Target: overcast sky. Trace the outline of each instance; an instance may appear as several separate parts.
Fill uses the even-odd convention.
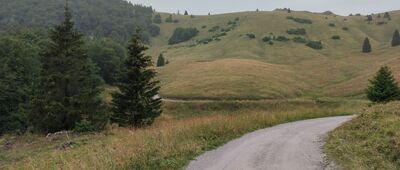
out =
[[[213,14],[225,13],[243,11],[252,11],[258,8],[261,10],[270,11],[276,8],[282,8],[286,7],[295,10],[305,10],[313,12],[323,12],[329,10],[340,15],[347,15],[351,13],[357,13],[366,14],[375,13],[400,9],[400,0],[128,0],[134,3],[150,6],[161,12],[166,12],[175,13],[179,10],[181,11],[188,10],[190,14],[204,15],[210,12]]]

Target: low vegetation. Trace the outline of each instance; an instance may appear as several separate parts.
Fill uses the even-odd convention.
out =
[[[336,40],[340,40],[342,38],[338,35],[333,35],[331,38],[331,39]]]
[[[305,24],[312,24],[312,21],[310,19],[298,18],[290,16],[288,16],[287,19],[292,20],[295,22]]]
[[[293,42],[299,43],[303,43],[303,44],[307,43],[307,40],[305,38],[301,37],[294,37],[293,40]]]
[[[292,29],[288,29],[287,32],[288,34],[301,35],[306,35],[306,30],[303,28],[296,28]]]
[[[367,108],[364,112],[353,120],[347,123],[343,126],[330,133],[325,146],[325,151],[329,159],[333,161],[341,168],[347,170],[365,170],[382,169],[393,170],[400,169],[400,159],[399,155],[400,151],[400,135],[399,131],[400,127],[400,102],[394,102],[392,103],[377,105]]]
[[[345,102],[325,100],[318,100],[318,102],[300,100],[288,101],[281,101],[205,102],[193,102],[185,103],[167,102],[164,108],[165,114],[150,127],[141,129],[117,128],[108,127],[108,130],[98,133],[83,135],[63,135],[50,139],[40,135],[26,135],[16,138],[5,136],[0,139],[0,145],[5,147],[0,147],[0,169],[52,169],[56,168],[79,169],[91,168],[100,169],[180,169],[187,165],[191,160],[205,151],[219,146],[248,132],[282,123],[311,118],[352,114],[356,113],[362,103]],[[60,147],[68,141],[67,148]]]

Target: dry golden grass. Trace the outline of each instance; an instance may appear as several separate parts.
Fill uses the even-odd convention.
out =
[[[142,129],[111,128],[101,133],[73,136],[69,138],[75,142],[71,147],[64,150],[59,150],[55,148],[68,139],[64,137],[51,142],[42,136],[32,135],[27,135],[14,139],[3,137],[0,141],[0,146],[4,145],[6,141],[14,141],[11,149],[0,148],[0,169],[7,169],[179,169],[183,167],[192,159],[206,150],[211,149],[251,131],[281,123],[303,119],[356,113],[360,105],[350,102],[346,104],[324,104],[292,105],[290,109],[285,109],[285,104],[278,106],[272,112],[265,109],[247,109],[231,112],[224,111],[181,119],[172,119],[173,115],[163,116],[151,127]]]
[[[400,70],[398,56],[400,49],[391,47],[390,42],[395,29],[400,29],[400,11],[391,12],[392,20],[382,26],[375,23],[385,19],[375,17],[373,23],[368,24],[363,16],[359,17],[337,16],[305,12],[294,12],[290,14],[280,11],[274,12],[246,12],[207,16],[197,16],[193,18],[186,16],[173,16],[181,21],[177,23],[161,23],[161,36],[152,40],[151,47],[148,53],[156,58],[162,51],[171,63],[164,68],[159,69],[159,78],[163,81],[162,92],[163,96],[179,98],[246,98],[250,99],[269,98],[338,96],[343,97],[361,97],[369,78],[383,65],[391,65],[400,81]],[[307,33],[304,37],[311,40],[321,40],[324,46],[323,50],[315,50],[298,43],[290,42],[276,42],[272,46],[262,42],[262,38],[271,34],[295,37],[286,33],[288,28],[305,28]],[[197,27],[201,33],[191,41],[171,46],[167,45],[168,38],[172,35],[173,30],[178,27]],[[207,30],[215,26],[226,28],[228,22],[239,16],[238,27],[229,32],[218,41],[191,47],[197,41],[214,35]],[[369,37],[374,51],[370,54],[361,54],[361,48],[364,37]],[[311,19],[314,24],[302,24],[286,19],[287,16]],[[252,33],[256,35],[256,39],[245,38],[247,33]],[[340,35],[342,40],[331,40],[332,35]],[[335,23],[337,27],[329,27],[328,23]],[[349,31],[344,31],[342,27],[348,27]],[[163,14],[164,19],[170,14]],[[207,25],[205,29],[200,28]]]

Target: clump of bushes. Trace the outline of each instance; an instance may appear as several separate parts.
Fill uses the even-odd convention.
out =
[[[306,30],[303,28],[295,28],[293,29],[288,29],[287,32],[288,34],[301,35],[305,35],[306,34]]]
[[[290,39],[284,36],[279,36],[274,39],[277,41],[285,42],[290,40]]]
[[[204,29],[207,28],[207,27],[208,26],[204,25],[200,28]]]
[[[333,35],[331,38],[331,39],[336,40],[340,40],[342,38],[338,35]]]
[[[176,28],[173,34],[169,40],[169,45],[171,45],[187,41],[194,37],[198,35],[199,31],[195,28]]]
[[[198,42],[198,43],[203,44],[207,44],[213,41],[213,38],[205,38],[199,41]]]
[[[312,24],[312,21],[309,19],[297,18],[290,16],[287,17],[288,20],[292,20],[299,23],[306,24]]]
[[[211,32],[214,32],[220,29],[220,26],[215,26],[207,31]]]
[[[344,31],[348,31],[350,29],[348,27],[344,27],[342,28]]]
[[[247,37],[251,39],[255,39],[256,38],[255,34],[251,33],[246,34]]]
[[[263,38],[262,41],[265,42],[269,42],[273,40],[270,36],[267,36]]]
[[[329,27],[336,27],[335,23],[329,23]]]
[[[315,49],[319,49],[318,50],[323,48],[322,42],[320,41],[308,41],[306,45],[311,48]]]
[[[304,43],[302,44],[307,43],[307,40],[305,38],[301,37],[294,37],[293,40],[293,42],[300,43]]]
[[[221,36],[225,36],[228,35],[224,32],[211,36],[214,38],[223,37]]]

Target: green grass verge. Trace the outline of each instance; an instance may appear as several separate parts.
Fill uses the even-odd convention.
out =
[[[325,149],[329,159],[335,161],[341,168],[351,170],[386,169],[400,169],[400,103],[398,102],[373,106],[365,110],[365,112],[350,122],[332,132],[328,137]]]

